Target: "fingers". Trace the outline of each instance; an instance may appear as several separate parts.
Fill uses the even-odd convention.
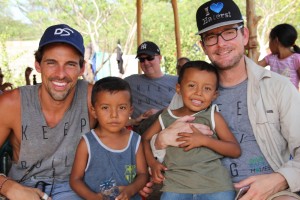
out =
[[[41,190],[36,188],[32,188],[40,198],[38,199],[43,200],[51,200],[51,199],[46,193],[41,191]]]
[[[192,116],[187,115],[187,116],[182,117],[175,121],[187,122],[190,122],[194,120],[195,118],[196,117]]]
[[[49,197],[45,192],[41,198],[41,200],[48,200]]]

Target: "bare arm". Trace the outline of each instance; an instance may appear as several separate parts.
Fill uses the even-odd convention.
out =
[[[124,200],[129,199],[146,185],[147,182],[149,177],[148,173],[147,166],[142,143],[140,143],[136,156],[136,177],[133,182],[126,186],[121,186],[120,189],[120,195],[115,199],[118,200]]]
[[[79,143],[76,152],[75,158],[72,169],[70,177],[70,185],[71,187],[77,194],[85,199],[97,200],[102,199],[103,196],[99,193],[95,193],[89,189],[86,185],[83,180],[84,175],[86,166],[88,161],[88,153],[87,146],[83,138],[82,138]]]
[[[261,67],[266,67],[267,65],[267,63],[264,57],[262,60],[258,61],[258,65],[263,66]]]
[[[164,177],[161,171],[165,171],[166,169],[166,167],[157,161],[154,156],[151,149],[150,142],[151,138],[158,132],[161,131],[161,127],[158,118],[146,131],[143,135],[142,137],[142,141],[143,141],[145,155],[147,163],[151,170],[152,180],[156,183],[160,183],[163,181]]]
[[[8,138],[10,136],[14,154],[13,159],[14,161],[18,160],[19,153],[20,149],[21,131],[21,115],[20,94],[19,89],[15,89],[11,91],[8,91],[0,96],[0,116],[2,116],[0,122],[0,146],[2,146]],[[2,186],[0,193],[9,199],[20,200],[26,199],[40,200],[44,193],[38,189],[23,186],[15,181],[11,180],[7,180]],[[0,176],[0,182],[4,182],[5,178],[4,176]]]

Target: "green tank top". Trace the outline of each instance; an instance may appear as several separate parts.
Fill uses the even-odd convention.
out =
[[[198,194],[219,192],[233,190],[233,186],[228,171],[222,164],[220,160],[223,156],[205,147],[195,148],[185,153],[182,148],[174,147],[168,147],[166,150],[166,155],[164,161],[164,163],[168,169],[165,173],[166,178],[163,184],[162,191],[170,192],[183,193]],[[199,123],[207,125],[214,131],[214,113],[217,108],[217,105],[212,105],[207,109],[199,112],[193,115],[196,117],[193,123]],[[173,116],[172,111],[168,109],[161,114],[160,120],[162,127],[167,127],[180,117]],[[217,134],[212,135],[217,139]]]

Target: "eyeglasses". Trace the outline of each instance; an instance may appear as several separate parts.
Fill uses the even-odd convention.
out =
[[[202,39],[203,43],[207,46],[212,46],[218,43],[218,39],[220,35],[221,36],[223,40],[228,41],[232,40],[237,37],[237,31],[245,26],[241,25],[240,26],[233,28],[227,29],[221,32],[222,33],[208,35],[203,37]]]
[[[155,56],[149,56],[145,57],[139,57],[138,59],[140,60],[138,61],[142,63],[145,62],[145,60],[150,61],[154,60]]]

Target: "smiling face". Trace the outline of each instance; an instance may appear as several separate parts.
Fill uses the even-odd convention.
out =
[[[213,72],[209,72],[205,70],[201,70],[194,68],[189,68],[185,70],[181,83],[176,85],[177,94],[178,93],[182,95],[183,103],[186,110],[185,114],[193,114],[209,107],[214,99],[217,97],[217,75]]]
[[[210,46],[207,46],[201,42],[202,47],[205,52],[205,53],[209,58],[212,63],[220,70],[225,70],[233,68],[240,65],[240,64],[245,61],[243,60],[244,54],[244,47],[248,42],[249,31],[245,26],[243,29],[237,30],[237,37],[231,40],[227,41],[225,41],[220,35],[218,38],[218,43],[214,45]],[[226,30],[237,27],[238,25],[236,24],[234,25],[223,26],[203,33],[202,37],[206,37],[206,36],[214,34],[218,34]]]
[[[162,58],[161,55],[156,55],[152,56],[144,54],[143,54],[138,57],[141,58],[142,58],[143,62],[140,62],[140,64],[141,68],[145,75],[146,76],[150,78],[158,78],[162,76],[163,74],[161,70],[160,63]],[[146,58],[152,58],[150,60],[145,59]],[[153,60],[151,60],[152,59],[153,57]]]
[[[68,97],[70,93],[75,92],[75,87],[77,83],[78,77],[82,75],[84,71],[84,67],[80,68],[79,62],[80,60],[80,56],[77,50],[76,50],[71,46],[67,44],[60,43],[56,43],[45,47],[42,59],[40,63],[36,61],[35,64],[36,70],[41,73],[42,83],[42,90],[47,92],[52,99],[56,101],[63,101]]]
[[[130,95],[129,91],[123,90],[119,91],[101,91],[96,94],[96,99],[95,104],[92,108],[92,112],[94,116],[98,121],[101,132],[115,133],[119,133],[120,130],[125,127],[126,124],[133,110],[133,108],[130,102]]]

